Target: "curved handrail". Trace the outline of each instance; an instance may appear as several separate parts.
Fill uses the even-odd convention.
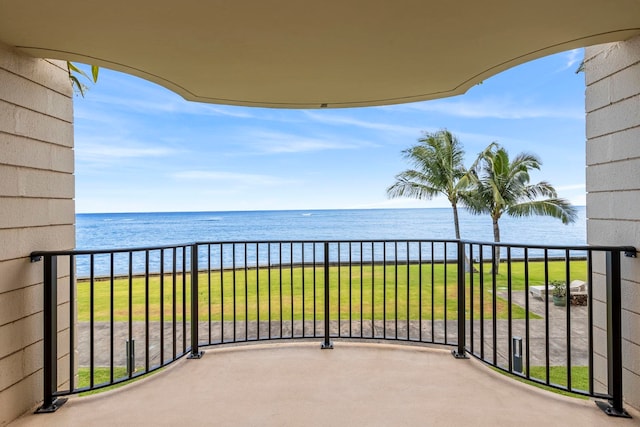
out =
[[[622,253],[636,255],[634,246],[569,246],[503,243],[462,240],[401,239],[397,240],[273,240],[201,242],[129,248],[32,252],[32,260],[45,259],[45,377],[49,378],[45,403],[54,406],[55,397],[118,383],[157,369],[187,354],[198,358],[201,346],[279,339],[322,338],[322,348],[331,348],[331,338],[378,339],[457,346],[456,356],[471,355],[502,370],[556,388],[590,396],[612,398],[621,408],[621,390],[602,395],[593,390],[593,295],[589,286],[587,311],[589,360],[576,362],[588,364],[589,390],[579,390],[572,382],[575,376],[568,369],[563,384],[556,384],[549,371],[555,366],[549,358],[551,340],[548,303],[540,315],[530,311],[534,303],[528,286],[558,278],[569,281],[578,270],[590,284],[593,272],[592,255],[599,252],[618,259]],[[69,372],[74,372],[77,364],[89,363],[90,384],[75,384],[71,375],[68,390],[57,390],[56,377],[57,288],[68,285],[70,300],[77,300],[77,313],[73,304],[66,304],[69,328]],[[543,379],[530,373],[532,322],[545,327],[537,330],[547,352]],[[507,248],[506,273],[499,275],[490,269],[495,251],[479,260],[465,259],[476,248]],[[515,323],[525,325],[525,372],[515,371],[511,340]],[[88,334],[89,349],[73,348],[79,334]],[[578,344],[566,333],[567,362],[574,369],[570,350]],[[619,263],[612,273],[608,289],[619,288]],[[124,360],[123,349],[128,349],[126,375],[113,373]],[[105,383],[99,383],[97,369],[106,363],[109,372]],[[57,265],[68,266],[68,280],[58,281]],[[575,315],[569,305],[564,309],[567,332]],[[614,293],[607,302],[611,312],[621,311]],[[143,356],[134,354],[133,341],[144,341]],[[81,263],[87,270],[86,278],[76,279],[76,271]],[[509,332],[501,337],[496,325],[502,321]],[[544,257],[532,259],[529,251],[544,250]],[[506,356],[496,357],[499,344],[508,349]],[[564,256],[550,258],[549,251],[563,250]],[[520,308],[514,301],[514,291],[524,299]],[[521,250],[525,257],[514,259],[510,251]],[[516,287],[512,270],[525,271],[518,278]],[[135,272],[134,261],[141,262],[143,273]],[[538,277],[527,271],[535,264],[539,269]],[[80,357],[85,363],[73,359],[76,349]],[[491,314],[475,306],[491,308]],[[480,273],[470,273],[478,265]],[[585,252],[580,258],[571,255]]]

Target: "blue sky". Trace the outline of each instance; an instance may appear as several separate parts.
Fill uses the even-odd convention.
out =
[[[439,100],[393,106],[327,110],[286,110],[223,106],[188,102],[166,89],[141,79],[105,69],[101,70],[99,82],[91,87],[84,98],[75,97],[76,212],[220,211],[246,210],[437,207],[448,207],[447,201],[440,198],[429,201],[386,198],[385,189],[394,182],[394,175],[408,167],[400,152],[415,143],[422,133],[447,128],[460,138],[467,154],[467,165],[490,143],[495,141],[505,146],[511,155],[524,151],[533,152],[543,160],[542,170],[533,175],[534,181],[547,180],[553,184],[561,196],[578,205],[585,205],[585,149],[584,74],[574,74],[584,52],[580,49],[543,58],[503,72],[470,89],[465,95]]]

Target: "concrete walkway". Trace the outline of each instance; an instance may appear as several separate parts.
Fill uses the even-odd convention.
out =
[[[43,426],[166,426],[189,425],[243,426],[579,426],[640,426],[640,414],[632,411],[633,420],[606,417],[593,402],[564,397],[519,383],[493,371],[476,360],[455,360],[448,350],[400,345],[336,342],[334,350],[320,350],[318,340],[311,342],[258,344],[208,349],[201,360],[180,360],[166,370],[126,387],[88,397],[74,397],[56,413],[43,415],[28,415],[11,423],[10,427]]]

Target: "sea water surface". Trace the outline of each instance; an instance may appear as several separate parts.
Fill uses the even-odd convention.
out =
[[[77,214],[77,249],[101,250],[163,246],[201,242],[337,241],[390,240],[451,240],[455,235],[451,209],[315,210],[222,212],[138,213]],[[578,210],[578,221],[566,226],[558,220],[544,217],[516,218],[504,217],[500,222],[502,243],[575,246],[585,245],[586,227],[585,209],[581,206]],[[322,245],[285,246],[283,253],[278,242],[259,245],[251,244],[236,251],[228,244],[222,250],[218,244],[211,259],[203,249],[199,254],[199,265],[206,266],[212,260],[225,268],[235,265],[266,265],[270,263],[283,263],[300,262],[305,251],[304,262],[312,262],[313,255],[322,260]],[[171,271],[173,251],[163,253],[156,251],[137,251],[130,256],[126,253],[115,254],[112,260],[109,255],[79,256],[75,259],[78,276],[89,276],[92,261],[95,275],[104,276],[111,274],[111,262],[114,274],[126,274],[130,267],[134,273],[150,272]],[[365,261],[380,260],[382,255],[389,261],[395,259],[419,259],[456,259],[455,244],[417,245],[388,245],[380,243],[373,246],[369,244],[362,246],[362,253],[359,245],[331,245],[329,257],[333,260],[349,261],[349,256]],[[474,216],[463,210],[459,213],[462,239],[486,242],[493,241],[492,220],[486,216]],[[175,255],[177,266],[190,264],[188,252],[178,250]],[[514,249],[511,254],[515,258],[524,256],[522,249]],[[541,250],[529,252],[532,257],[544,256]],[[490,257],[490,247],[485,247],[483,256]],[[161,258],[165,264],[161,268]]]
[[[77,249],[110,249],[177,244],[195,242],[245,241],[352,240],[431,239],[455,239],[452,210],[448,208],[427,208],[423,209],[298,210],[225,212],[120,213],[78,214],[76,220]],[[500,218],[501,242],[549,245],[586,245],[586,207],[578,207],[578,219],[574,224],[564,225],[559,220],[547,217]],[[463,209],[460,212],[461,239],[479,241],[493,241],[493,231],[490,217],[472,215]]]

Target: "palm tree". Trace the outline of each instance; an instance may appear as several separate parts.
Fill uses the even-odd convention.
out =
[[[91,77],[86,73],[75,65],[75,64],[67,60],[67,69],[69,78],[72,86],[75,91],[84,97],[85,93],[88,88],[79,78],[79,76],[84,78],[95,83],[97,83],[99,71],[99,67],[91,64]]]
[[[477,164],[472,167],[472,174],[475,187],[469,199],[464,201],[471,213],[480,214],[489,214],[493,222],[494,242],[500,242],[499,218],[504,214],[514,217],[519,217],[536,215],[549,216],[560,219],[564,224],[572,223],[576,220],[577,214],[576,210],[567,200],[558,198],[557,193],[553,186],[545,181],[530,185],[530,170],[540,170],[541,162],[537,156],[527,153],[520,153],[510,161],[508,153],[504,148],[494,144],[482,153]],[[500,257],[500,249],[496,246],[493,270],[498,273]]]
[[[423,138],[418,139],[418,144],[402,151],[403,155],[414,167],[395,175],[396,182],[387,189],[387,195],[392,198],[405,197],[425,200],[429,200],[438,195],[444,195],[449,201],[453,209],[454,223],[456,239],[460,239],[460,234],[457,204],[462,200],[469,183],[465,178],[467,171],[463,164],[464,152],[458,139],[450,132],[446,130],[442,130],[432,133],[425,133]]]

